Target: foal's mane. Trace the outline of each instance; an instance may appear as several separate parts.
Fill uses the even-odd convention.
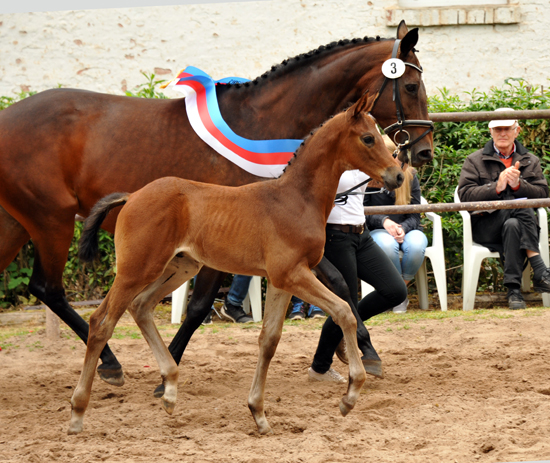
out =
[[[230,83],[225,85],[226,88],[233,87],[237,88],[248,87],[264,82],[268,79],[276,78],[285,73],[292,72],[302,67],[308,66],[312,60],[316,60],[340,51],[347,48],[352,48],[369,43],[391,40],[386,38],[380,38],[380,36],[370,37],[365,36],[364,38],[344,39],[332,42],[326,45],[322,45],[315,49],[308,52],[297,55],[295,57],[286,59],[280,63],[271,67],[272,68],[250,82],[242,83]]]

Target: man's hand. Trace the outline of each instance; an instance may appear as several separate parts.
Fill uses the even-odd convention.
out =
[[[497,186],[496,187],[497,193],[501,193],[509,184],[512,188],[516,188],[519,184],[520,175],[519,166],[519,161],[512,166],[502,171],[497,182]]]
[[[384,221],[383,225],[386,230],[391,236],[395,238],[398,243],[403,243],[405,235],[404,231],[401,225],[395,222],[388,218]]]

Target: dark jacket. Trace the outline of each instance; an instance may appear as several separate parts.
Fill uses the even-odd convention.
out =
[[[383,229],[383,221],[387,218],[402,225],[405,234],[414,229],[422,230],[423,228],[420,224],[420,213],[412,214],[372,215],[366,215],[366,224],[369,230]],[[395,205],[395,192],[386,192],[384,189],[384,193],[365,194],[364,207],[372,206]],[[411,200],[410,204],[420,204],[421,200],[421,193],[418,179],[415,173],[411,185]],[[366,192],[373,191],[377,191],[380,189],[367,187]]]
[[[543,174],[538,157],[531,153],[519,142],[515,141],[516,149],[512,159],[512,166],[519,160],[520,164],[520,188],[515,191],[509,186],[498,195],[496,191],[496,187],[500,173],[506,168],[494,149],[493,141],[489,140],[483,148],[469,155],[463,165],[459,181],[458,192],[461,202],[501,200],[520,198],[534,199],[539,198],[547,198],[549,193],[548,183]]]

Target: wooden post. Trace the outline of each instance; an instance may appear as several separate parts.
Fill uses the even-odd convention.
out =
[[[60,325],[59,318],[48,308],[46,308],[46,333],[47,339],[52,340],[60,338]]]

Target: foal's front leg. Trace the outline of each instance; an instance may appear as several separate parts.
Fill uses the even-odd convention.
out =
[[[283,324],[291,295],[285,291],[275,288],[268,282],[263,324],[261,333],[259,337],[259,344],[260,350],[258,362],[255,373],[248,400],[248,406],[256,422],[258,429],[261,434],[266,434],[272,430],[265,417],[264,402],[265,387],[267,374],[271,359],[275,353],[278,343],[281,337]]]
[[[288,277],[293,283],[292,292],[299,298],[319,307],[329,314],[342,330],[348,347],[349,367],[349,379],[347,392],[340,402],[340,410],[343,416],[347,415],[355,405],[360,393],[361,388],[366,379],[366,374],[361,361],[357,341],[357,323],[351,309],[350,305],[335,295],[319,282],[308,269],[295,268],[293,274]]]

